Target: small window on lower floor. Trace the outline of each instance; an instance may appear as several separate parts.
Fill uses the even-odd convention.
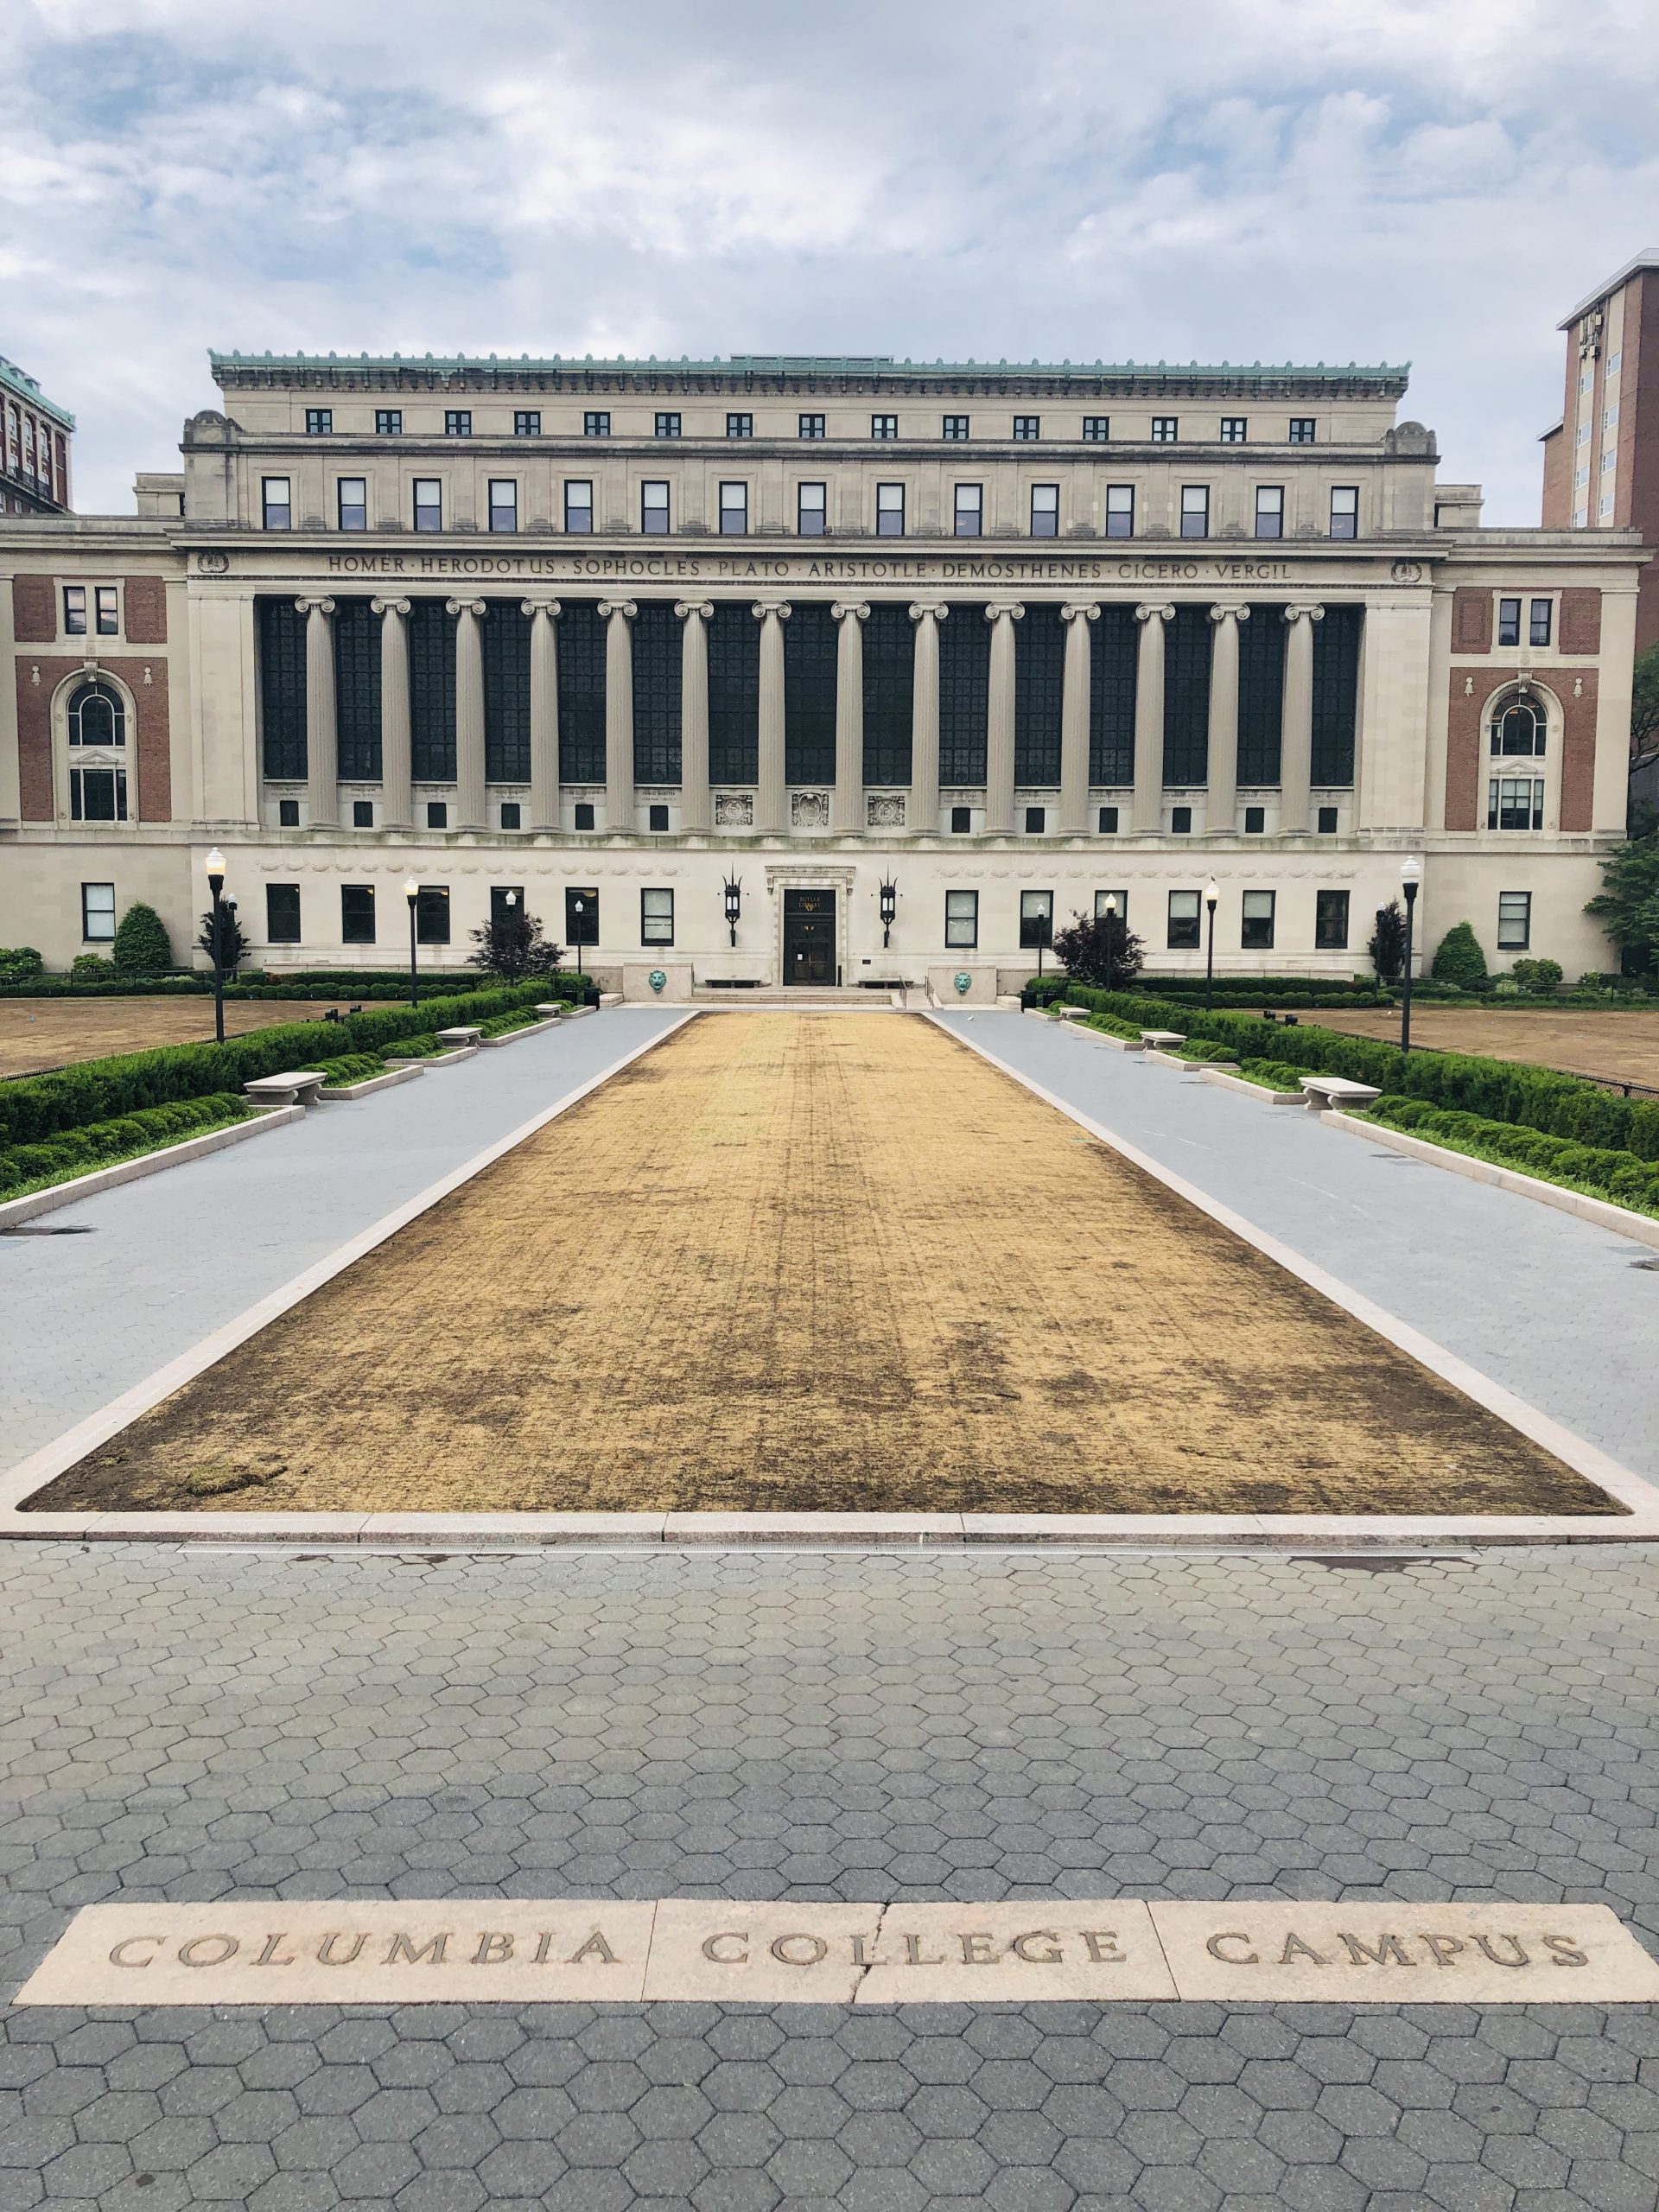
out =
[[[1192,810],[1191,805],[1176,805],[1172,808],[1170,827],[1173,834],[1190,834],[1192,825]]]
[[[1045,832],[1046,809],[1039,806],[1029,806],[1025,809],[1025,830],[1027,834],[1039,835]]]
[[[666,833],[670,827],[670,811],[667,804],[652,803],[648,808],[648,830],[654,833]]]
[[[1097,919],[1112,913],[1120,920],[1127,921],[1128,896],[1127,888],[1097,890],[1095,896],[1095,912]]]
[[[521,803],[515,801],[502,801],[500,806],[500,826],[503,830],[520,830],[522,824],[522,814]]]
[[[1247,834],[1263,834],[1265,826],[1265,808],[1261,805],[1247,805],[1244,810],[1243,830]]]
[[[952,834],[969,834],[972,829],[972,810],[969,806],[953,805],[950,810],[950,830]]]
[[[641,890],[641,946],[671,946],[674,942],[674,893],[672,888]]]
[[[1531,893],[1523,892],[1499,893],[1497,943],[1499,951],[1525,951],[1529,948]]]
[[[127,820],[127,772],[123,768],[75,768],[70,770],[71,819],[79,822],[119,822]]]
[[[597,887],[568,887],[565,895],[565,937],[569,946],[595,946],[599,941],[599,899]]]
[[[429,829],[444,830],[448,825],[448,806],[446,802],[428,802],[426,805],[426,826]]]
[[[517,918],[524,906],[524,893],[523,886],[498,885],[490,887],[490,919],[493,926],[501,927]]]
[[[278,799],[278,827],[283,828],[296,828],[300,826],[300,801],[296,798],[283,798]]]
[[[1023,891],[1020,895],[1020,942],[1022,950],[1051,946],[1052,939],[1053,894],[1052,891]]]
[[[1490,779],[1487,830],[1542,830],[1544,784],[1542,779]]]
[[[115,936],[115,886],[111,883],[83,883],[81,888],[82,940],[91,943],[110,942]]]
[[[1119,829],[1119,809],[1115,805],[1103,805],[1098,809],[1097,827],[1099,834],[1116,834]]]
[[[977,944],[978,892],[973,890],[946,891],[945,899],[945,944],[947,948],[974,949]]]
[[[372,800],[358,799],[353,801],[353,827],[359,829],[372,829],[374,825],[374,808]]]
[[[1317,810],[1317,834],[1326,835],[1337,834],[1338,828],[1338,809],[1333,805],[1324,805]]]
[[[268,884],[266,887],[266,941],[272,944],[298,944],[302,941],[301,921],[301,893],[299,885]]]
[[[342,885],[340,892],[341,906],[341,943],[346,944],[374,944],[376,937],[374,890],[372,885]]]
[[[1276,894],[1272,891],[1245,891],[1243,895],[1241,932],[1241,947],[1247,950],[1272,949],[1274,940],[1274,912]]]
[[[417,889],[416,906],[416,938],[420,944],[448,944],[450,941],[450,904],[448,888],[440,886],[423,885]]]
[[[1319,890],[1316,894],[1315,945],[1318,950],[1346,950],[1349,939],[1350,893],[1345,889]]]
[[[577,802],[574,808],[574,829],[578,831],[592,831],[595,826],[595,808],[592,802]]]
[[[1197,948],[1200,943],[1200,894],[1197,890],[1171,892],[1168,896],[1166,945],[1170,949]]]

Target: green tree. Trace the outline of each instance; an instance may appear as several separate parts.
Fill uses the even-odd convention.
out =
[[[1376,926],[1366,949],[1379,980],[1392,982],[1401,978],[1405,961],[1406,932],[1405,921],[1398,899],[1393,899],[1376,911]]]
[[[1130,983],[1141,969],[1145,953],[1141,938],[1128,931],[1122,914],[1102,912],[1090,918],[1077,913],[1072,925],[1054,938],[1052,949],[1065,972],[1074,980],[1100,988],[1119,989]]]
[[[545,940],[542,922],[518,905],[470,932],[476,949],[468,957],[468,963],[509,983],[554,974],[563,956],[562,948]]]
[[[1465,990],[1474,990],[1489,980],[1484,957],[1470,922],[1462,920],[1446,932],[1434,955],[1430,971],[1435,980]]]
[[[111,958],[115,969],[127,975],[156,976],[173,968],[170,943],[165,925],[151,906],[137,901],[126,909],[111,943]]]
[[[1642,765],[1659,755],[1659,640],[1637,657],[1635,664],[1633,683],[1630,756],[1632,766]]]
[[[227,977],[234,974],[246,953],[247,941],[237,918],[234,901],[223,900],[219,908],[219,963],[223,974]],[[213,912],[211,909],[200,916],[200,929],[196,945],[212,958],[214,949]]]
[[[1638,833],[1610,852],[1602,861],[1603,890],[1587,904],[1585,912],[1601,921],[1608,935],[1621,951],[1625,972],[1647,975],[1659,967],[1659,822],[1649,819],[1639,825]]]

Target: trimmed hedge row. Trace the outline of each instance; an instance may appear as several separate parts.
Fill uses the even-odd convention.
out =
[[[391,1061],[442,1056],[456,1048],[442,1042],[434,1032],[409,1037],[383,1046],[380,1051],[379,1060],[383,1065]]]
[[[1616,1203],[1659,1216],[1659,1166],[1622,1150],[1590,1146],[1515,1124],[1436,1107],[1424,1099],[1387,1095],[1375,1102],[1366,1116],[1477,1157],[1514,1166],[1545,1180],[1589,1190]]]
[[[252,1077],[373,1051],[404,1037],[532,1004],[546,995],[545,978],[537,982],[423,1003],[418,1008],[389,1007],[329,1023],[283,1024],[217,1044],[185,1045],[83,1062],[53,1073],[0,1083],[0,1147],[22,1145],[175,1100],[239,1090]]]
[[[385,1072],[385,1064],[381,1058],[372,1053],[346,1055],[330,1063],[325,1089],[346,1087],[376,1077]]]
[[[1283,1092],[1300,1092],[1300,1076],[1304,1071],[1282,1062],[1268,1058],[1251,1058],[1240,1060],[1238,1071],[1241,1076],[1268,1090]]]
[[[481,1036],[487,1038],[503,1035],[541,1022],[543,1019],[532,1007],[508,1012],[488,1019],[480,1025]]]
[[[0,1194],[16,1191],[20,1186],[61,1179],[150,1151],[216,1127],[239,1122],[254,1112],[247,1101],[226,1091],[176,1100],[142,1109],[130,1114],[66,1130],[45,1141],[17,1146],[0,1154]]]
[[[1290,1029],[1237,1014],[1217,1013],[1205,1017],[1207,1033],[1245,1058],[1258,1058],[1267,1045],[1273,1058],[1304,1071],[1344,1076],[1376,1086],[1382,1094],[1421,1097],[1434,1105],[1527,1127],[1592,1147],[1628,1153],[1643,1160],[1659,1160],[1659,1102],[1623,1098],[1573,1076],[1536,1066],[1437,1051],[1405,1053],[1382,1040],[1349,1036],[1306,1023]],[[1071,1002],[1148,1025],[1184,1026],[1185,1010],[1179,1004],[1072,985],[1066,995]]]

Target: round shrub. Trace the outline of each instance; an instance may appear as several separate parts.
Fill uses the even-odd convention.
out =
[[[125,975],[159,976],[174,965],[168,931],[155,909],[143,902],[133,902],[124,914],[111,944],[111,963],[117,971]]]
[[[1484,958],[1471,924],[1465,920],[1457,924],[1446,934],[1433,957],[1431,971],[1434,980],[1465,989],[1473,989],[1487,982],[1488,973]]]

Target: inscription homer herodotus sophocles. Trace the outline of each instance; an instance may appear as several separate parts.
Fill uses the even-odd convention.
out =
[[[109,1904],[83,1908],[14,2001],[77,2005],[707,2000],[816,2004],[1140,1999],[1463,2003],[1659,2001],[1659,1967],[1605,1906],[1164,1903],[1114,1900],[904,1905],[601,1900]]]

